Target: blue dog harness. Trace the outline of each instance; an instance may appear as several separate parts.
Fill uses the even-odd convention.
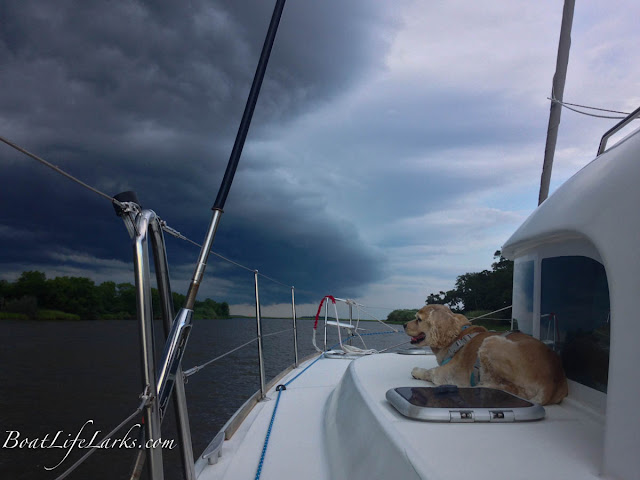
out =
[[[454,342],[449,348],[447,352],[447,355],[440,365],[443,366],[450,362],[457,352],[465,346],[470,340],[476,336],[480,332],[474,332],[476,333],[467,334],[462,337]],[[466,325],[462,327],[462,331],[463,331],[470,327]]]
[[[447,351],[447,355],[440,365],[443,366],[450,362],[457,352],[463,348],[467,343],[481,332],[474,332],[463,336],[454,342]],[[470,377],[470,385],[473,387],[480,383],[480,362],[477,356]],[[507,337],[513,333],[515,333],[519,330],[509,331],[501,333],[501,337]],[[462,331],[466,330],[470,326],[463,326]]]

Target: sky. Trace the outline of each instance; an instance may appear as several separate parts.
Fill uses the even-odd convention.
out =
[[[295,289],[299,315],[310,315],[324,294],[356,299],[377,319],[396,308],[420,308],[429,293],[452,289],[458,275],[490,268],[494,253],[536,207],[563,4],[559,1],[479,1],[290,0],[286,4],[255,114],[215,241],[214,251]],[[0,5],[0,134],[109,195],[135,189],[143,207],[154,210],[169,225],[197,243],[203,240],[247,97],[274,3],[266,0],[86,1],[5,0]],[[43,270],[48,276],[87,276],[97,281],[133,282],[131,240],[108,202],[0,143],[0,279],[14,280],[25,270]],[[619,0],[614,7],[594,1],[577,1],[564,101],[630,112],[640,105],[640,63],[638,59],[640,4],[634,0]],[[563,110],[550,191],[594,158],[601,135],[617,121],[596,119]],[[229,302],[233,314],[253,314],[253,273],[211,256],[200,297]],[[196,247],[167,236],[173,290],[185,294],[198,254]],[[259,277],[263,315],[288,315],[290,288]]]

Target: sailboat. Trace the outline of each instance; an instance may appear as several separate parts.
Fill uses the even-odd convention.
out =
[[[146,439],[160,438],[162,420],[171,403],[176,406],[185,478],[191,480],[315,478],[363,479],[380,478],[435,479],[639,479],[640,466],[639,443],[640,422],[636,397],[640,389],[640,356],[636,298],[640,288],[640,255],[636,252],[640,229],[637,207],[640,202],[640,130],[633,131],[612,146],[608,140],[640,116],[639,108],[603,136],[594,159],[547,198],[503,245],[502,254],[515,262],[512,326],[543,341],[561,356],[569,381],[569,395],[558,405],[545,406],[543,416],[519,422],[510,407],[492,407],[486,419],[466,407],[449,409],[435,421],[404,414],[390,400],[389,392],[428,386],[426,382],[410,377],[413,367],[431,368],[437,365],[436,357],[425,349],[410,349],[389,353],[351,352],[323,348],[310,358],[301,360],[256,392],[214,436],[208,447],[193,460],[181,362],[191,331],[193,307],[246,136],[285,0],[277,1],[247,105],[183,308],[174,315],[161,222],[153,211],[142,209],[130,191],[116,196],[114,203],[133,240],[137,296],[144,378],[139,412],[144,411]],[[167,338],[159,364],[153,351],[149,243],[151,243]],[[152,480],[164,479],[162,448],[141,449],[133,478],[137,478],[145,461]],[[358,331],[336,317],[333,328]]]
[[[205,480],[241,478],[340,478],[359,479],[382,478],[451,479],[488,478],[640,479],[640,458],[638,452],[640,425],[635,395],[640,391],[640,353],[636,339],[640,337],[640,323],[636,318],[636,292],[640,291],[640,257],[635,250],[640,228],[636,207],[640,202],[640,130],[633,131],[613,146],[607,146],[610,137],[624,130],[640,113],[639,108],[603,135],[593,160],[547,198],[541,195],[540,205],[503,245],[503,255],[515,262],[512,325],[541,340],[560,355],[569,381],[569,394],[561,404],[545,406],[544,419],[533,422],[455,422],[459,408],[449,412],[451,421],[430,422],[406,416],[391,405],[389,391],[425,385],[408,374],[415,365],[428,369],[437,365],[434,355],[407,355],[400,352],[365,356],[347,361],[323,352],[275,381],[266,394],[276,402],[249,402],[233,416],[196,462],[197,478]],[[559,65],[569,57],[566,34],[561,40]],[[558,114],[553,112],[549,128],[557,130]],[[564,16],[573,15],[571,3]]]
[[[640,391],[639,354],[636,292],[640,290],[640,256],[636,252],[640,229],[640,220],[635,212],[640,199],[636,181],[640,176],[640,129],[607,148],[608,138],[640,116],[639,108],[602,137],[596,158],[548,197],[503,245],[503,254],[514,261],[513,321],[520,330],[540,339],[561,355],[569,383],[569,395],[558,405],[545,406],[545,419],[533,422],[428,422],[404,416],[390,404],[386,393],[396,388],[424,386],[424,382],[409,377],[413,366],[436,367],[435,356],[392,353],[363,356],[355,360],[341,360],[323,353],[278,379],[266,395],[276,401],[248,404],[237,412],[195,464],[198,480],[245,478],[382,478],[449,479],[490,478],[637,479],[640,471],[640,458],[637,454],[639,425],[636,394]]]
[[[195,464],[196,477],[203,480],[245,478],[392,478],[441,479],[496,478],[639,479],[640,458],[637,454],[640,419],[636,413],[635,393],[640,392],[640,375],[635,367],[640,361],[636,340],[640,335],[640,323],[636,319],[636,292],[640,291],[640,260],[635,244],[640,235],[640,221],[634,211],[640,202],[640,191],[636,186],[640,173],[640,131],[636,130],[608,149],[608,139],[628,126],[640,113],[639,108],[602,137],[595,159],[544,200],[503,246],[503,255],[515,261],[512,323],[520,330],[542,340],[560,355],[569,380],[569,394],[560,405],[545,406],[544,419],[533,422],[501,421],[455,421],[460,409],[449,411],[450,421],[431,422],[406,416],[389,402],[389,391],[424,386],[424,382],[411,378],[409,373],[417,364],[426,369],[438,365],[434,356],[424,351],[419,355],[387,353],[345,360],[324,351],[276,379],[264,395],[273,401],[249,401],[224,426]],[[512,418],[502,412],[498,419]]]

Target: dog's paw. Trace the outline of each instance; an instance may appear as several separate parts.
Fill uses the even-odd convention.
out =
[[[416,367],[412,370],[411,374],[413,378],[421,380],[430,381],[431,381],[431,371],[426,369]]]

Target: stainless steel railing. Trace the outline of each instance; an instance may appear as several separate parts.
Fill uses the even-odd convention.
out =
[[[265,377],[263,353],[262,332],[259,292],[258,275],[258,270],[254,270],[254,275],[255,301],[257,331],[258,351],[260,382],[261,399],[266,398],[265,383]]]
[[[133,242],[135,286],[142,358],[142,369],[143,387],[152,393],[151,400],[144,406],[145,422],[145,435],[147,439],[161,439],[161,424],[172,394],[175,406],[184,477],[188,480],[195,480],[195,473],[193,452],[184,385],[184,379],[216,360],[257,340],[260,384],[260,400],[266,399],[266,384],[262,338],[284,332],[276,332],[264,335],[262,331],[258,270],[254,270],[255,310],[257,338],[201,366],[183,372],[181,362],[191,329],[193,310],[182,308],[174,320],[174,311],[162,222],[154,211],[141,209],[134,197],[128,193],[118,198],[122,206],[115,209],[123,219]],[[150,267],[148,241],[150,237],[151,242],[166,340],[159,365],[155,360]],[[142,464],[147,457],[152,480],[164,480],[162,448],[142,448],[135,463]],[[298,366],[297,324],[294,286],[291,291],[295,367]],[[282,283],[261,275],[277,283]]]
[[[170,396],[173,394],[178,426],[178,431],[184,475],[187,480],[195,480],[192,445],[182,373],[180,364],[191,327],[192,311],[185,309],[181,310],[174,321],[173,316],[173,307],[165,245],[160,221],[154,211],[141,209],[135,201],[127,201],[124,208],[117,209],[133,241],[135,287],[141,347],[143,388],[148,388],[152,393],[152,399],[145,407],[145,435],[147,440],[161,439],[161,425]],[[150,234],[155,264],[156,278],[159,290],[166,341],[160,366],[156,366],[148,241]],[[137,463],[148,457],[151,479],[162,480],[164,476],[161,448],[141,448],[138,456]],[[128,199],[126,195],[118,200]]]
[[[601,139],[598,149],[597,156],[601,155],[606,149],[607,144],[610,137],[632,122],[634,120],[640,116],[640,107],[639,107],[618,123],[613,127],[606,132]]]

